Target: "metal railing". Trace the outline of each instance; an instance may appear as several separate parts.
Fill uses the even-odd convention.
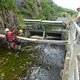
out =
[[[65,63],[63,73],[62,80],[79,80],[79,76],[78,65],[77,55],[78,53],[77,48],[79,48],[80,43],[79,43],[80,29],[80,28],[74,21],[70,20],[67,27],[68,29],[67,28],[68,36],[68,42],[67,47],[68,45],[67,49],[68,48],[66,55]],[[77,44],[77,42],[78,42],[78,43]]]

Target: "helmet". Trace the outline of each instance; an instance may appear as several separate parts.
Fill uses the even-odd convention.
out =
[[[24,31],[20,29],[19,32],[22,33]]]
[[[7,28],[6,27],[5,32],[8,32],[10,30]]]

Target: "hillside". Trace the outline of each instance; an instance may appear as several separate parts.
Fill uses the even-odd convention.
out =
[[[0,4],[0,16],[2,20],[0,21],[3,21],[4,25],[0,25],[6,27],[17,26],[21,26],[22,28],[23,22],[23,18],[39,19],[54,20],[58,17],[67,16],[71,16],[69,15],[74,16],[76,16],[77,13],[75,11],[68,9],[62,8],[57,5],[51,0],[0,0],[1,1]]]
[[[19,5],[19,8],[21,12],[25,18],[34,18],[43,19],[47,19],[48,21],[48,19],[52,20],[59,16],[65,16],[69,15],[74,16],[72,15],[76,16],[76,12],[72,10],[60,7],[57,5],[51,0],[32,0],[34,1],[31,0],[27,1],[29,0],[25,0],[23,1],[22,2],[20,7]]]

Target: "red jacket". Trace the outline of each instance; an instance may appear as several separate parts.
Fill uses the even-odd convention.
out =
[[[14,33],[15,33],[15,29],[12,31],[8,31],[6,37],[7,41],[11,40]]]

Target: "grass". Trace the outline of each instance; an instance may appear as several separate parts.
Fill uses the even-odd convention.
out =
[[[28,70],[28,68],[34,65],[36,60],[35,59],[34,55],[31,53],[35,53],[34,49],[31,49],[30,45],[29,47],[25,48],[28,50],[25,52],[13,52],[3,48],[1,49],[0,47],[0,80],[17,80],[17,77],[22,76],[24,76],[25,75],[27,70]]]

